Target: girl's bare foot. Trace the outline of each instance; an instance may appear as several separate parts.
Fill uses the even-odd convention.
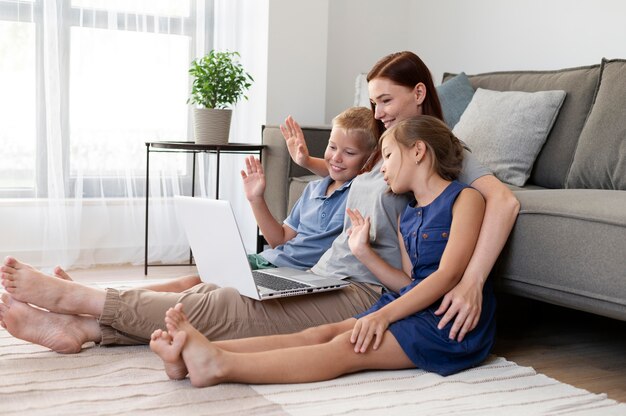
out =
[[[15,258],[8,256],[0,268],[2,275],[2,284],[6,290],[16,300],[38,306],[53,312],[69,314],[88,314],[96,317],[101,314],[106,292],[78,284],[74,282],[52,277],[18,261]]]
[[[15,337],[27,341],[41,345],[59,353],[77,353],[81,351],[83,343],[100,340],[99,329],[97,322],[94,318],[72,315],[62,315],[41,310],[14,299],[9,294],[3,294],[0,306],[0,320],[4,328]]]
[[[226,380],[225,376],[226,372],[223,363],[224,352],[210,342],[198,331],[194,328],[188,320],[182,309],[182,304],[177,304],[174,308],[170,308],[166,313],[165,321],[169,334],[173,337],[174,341],[184,333],[184,345],[182,351],[182,357],[189,373],[189,377],[192,384],[196,387],[204,387],[218,384]]]
[[[179,380],[186,378],[188,371],[181,354],[185,342],[186,334],[180,331],[174,339],[168,332],[158,329],[151,334],[150,349],[158,355],[163,361],[166,373],[170,379]]]

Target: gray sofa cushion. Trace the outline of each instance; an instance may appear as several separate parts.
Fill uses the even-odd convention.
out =
[[[529,182],[547,188],[564,188],[568,173],[575,151],[577,142],[592,104],[600,76],[601,65],[597,65],[551,71],[523,71],[497,72],[473,75],[468,76],[474,88],[482,88],[500,91],[526,91],[531,92],[551,90],[564,90],[567,95],[556,121],[535,163]],[[444,74],[444,81],[453,75]]]
[[[613,60],[604,62],[600,86],[593,107],[581,134],[567,181],[567,188],[611,189],[626,190],[626,119],[625,115],[626,99],[626,60]]]
[[[442,107],[445,122],[451,130],[458,122],[471,100],[475,92],[466,74],[462,73],[448,79],[440,85],[436,87],[438,96]]]
[[[620,319],[626,319],[626,259],[624,252],[626,241],[626,192],[602,190],[524,190],[514,192],[522,206],[515,226],[494,270],[499,286],[516,294],[593,312]]]

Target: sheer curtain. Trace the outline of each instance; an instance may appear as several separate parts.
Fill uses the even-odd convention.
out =
[[[77,267],[98,264],[142,263],[144,247],[146,140],[193,140],[189,107],[186,103],[189,86],[187,71],[191,60],[210,49],[212,36],[207,36],[213,24],[213,1],[207,0],[0,0],[0,134],[0,147],[3,157],[0,166],[0,255],[14,255],[36,266],[47,268],[59,264],[65,267]],[[150,262],[182,262],[188,254],[187,242],[175,219],[171,199],[175,194],[191,194],[191,156],[184,154],[153,154],[150,159]],[[200,157],[195,195],[213,196],[214,173],[208,157]],[[253,134],[234,131],[230,141],[260,142],[260,122],[248,123],[244,115],[238,114],[238,124],[257,131]],[[233,164],[231,174],[221,174],[238,184],[238,177]],[[244,206],[240,195],[235,205]]]

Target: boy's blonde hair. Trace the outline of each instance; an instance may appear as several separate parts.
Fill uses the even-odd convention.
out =
[[[380,135],[372,110],[366,107],[350,107],[332,119],[332,127],[342,128],[351,134],[356,134],[361,139],[368,149],[372,151],[372,154],[363,168],[363,172],[371,170],[380,157],[378,148]]]
[[[380,144],[387,138],[392,138],[399,144],[404,147],[409,148],[413,147],[418,140],[424,142],[427,148],[431,152],[432,158],[432,167],[438,175],[447,180],[452,180],[457,179],[462,169],[463,153],[464,146],[459,139],[453,134],[445,123],[435,117],[424,115],[420,115],[402,121],[398,123],[383,134],[380,139]]]

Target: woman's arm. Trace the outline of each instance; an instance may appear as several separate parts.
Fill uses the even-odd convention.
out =
[[[461,192],[453,208],[453,218],[450,231],[450,237],[447,243],[437,270],[405,294],[379,310],[358,320],[353,330],[352,339],[355,344],[355,351],[364,352],[371,341],[375,338],[374,350],[380,344],[383,335],[389,324],[419,311],[431,305],[457,284],[462,277],[476,247],[485,211],[485,203],[481,195],[473,189],[466,189]]]
[[[486,280],[509,236],[518,214],[520,206],[519,202],[508,188],[494,176],[486,175],[475,180],[471,185],[482,194],[486,202],[485,214],[476,248],[459,284],[446,294],[439,309],[435,313],[439,315],[444,314],[439,325],[440,330],[450,321],[455,320],[450,332],[450,338],[461,341],[467,333],[475,328],[479,321],[482,305],[482,290]]]
[[[295,163],[309,170],[313,173],[323,177],[329,176],[329,173],[325,162],[323,159],[310,156],[304,137],[302,130],[298,123],[290,116],[285,121],[285,125],[281,125],[280,128],[282,134],[285,139],[288,150],[291,157]]]
[[[249,156],[246,160],[246,171],[241,171],[245,195],[249,202],[258,225],[265,239],[272,248],[284,243],[295,237],[297,232],[286,225],[278,223],[271,213],[264,198],[264,191],[266,186],[263,168],[259,159]]]
[[[346,212],[351,221],[352,225],[348,231],[349,237],[348,243],[351,250],[355,257],[360,261],[389,289],[396,292],[411,282],[411,263],[404,245],[404,241],[398,232],[402,260],[403,270],[397,269],[391,266],[376,253],[369,244],[370,218],[368,217],[364,219],[358,210],[352,210],[348,208]]]

